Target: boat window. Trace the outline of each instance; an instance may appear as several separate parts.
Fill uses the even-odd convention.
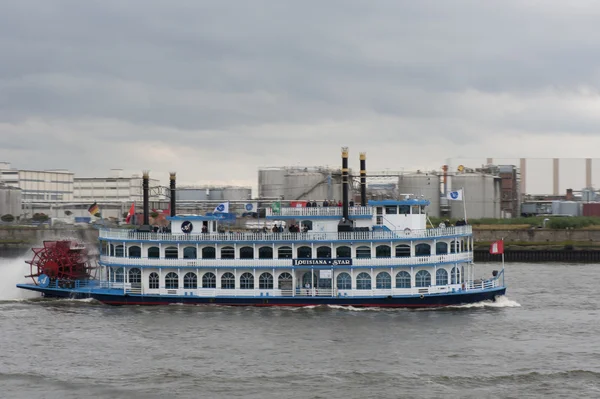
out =
[[[178,274],[174,272],[169,272],[165,277],[165,288],[168,289],[178,289],[179,285]]]
[[[410,245],[402,244],[397,246],[396,247],[395,252],[395,256],[398,257],[410,257],[411,255],[411,249]]]
[[[431,248],[430,244],[424,243],[420,243],[422,244],[417,244],[415,247],[415,256],[427,256],[431,254]]]
[[[273,289],[273,277],[271,273],[265,272],[266,273],[262,273],[259,277],[259,289]]]
[[[216,278],[215,274],[211,272],[206,272],[202,277],[202,288],[216,288]]]
[[[258,251],[259,257],[259,259],[272,259],[273,257],[273,248],[271,247],[263,246],[265,247],[260,247]]]
[[[206,247],[202,248],[202,258],[205,259],[215,259],[216,257],[216,251],[214,247]]]
[[[422,270],[418,271],[415,277],[415,286],[418,287],[429,287],[431,284],[431,276],[429,272],[425,270]]]
[[[312,258],[312,251],[311,247],[306,246],[302,246],[297,248],[297,258]]]
[[[124,281],[124,271],[122,267],[118,267],[120,268],[113,268],[113,280],[114,282],[123,283]]]
[[[401,271],[397,273],[396,278],[396,288],[411,288],[411,278],[409,273],[405,271]]]
[[[344,273],[340,273],[337,277],[337,288],[343,290],[350,290],[351,288],[351,277],[348,273],[342,272]]]
[[[341,246],[336,248],[336,257],[339,258],[351,258],[351,248],[347,246]]]
[[[301,225],[303,229],[309,230],[312,230],[313,228],[313,222],[310,220],[303,220],[305,221],[301,221]],[[301,230],[303,231],[305,230]]]
[[[420,208],[418,205],[414,205],[411,207],[412,209],[411,213],[414,214],[419,214]]]
[[[461,240],[460,243],[460,250],[461,252],[465,252],[466,251],[465,247],[465,243],[464,240]]]
[[[321,246],[317,248],[317,258],[331,258],[331,247],[327,246]]]
[[[303,274],[302,281],[302,287],[314,287],[318,282],[318,278],[317,274],[313,272],[311,276],[311,272],[306,272]]]
[[[240,289],[254,289],[254,277],[252,273],[246,272],[241,275],[240,280]]]
[[[184,275],[184,289],[196,289],[197,287],[197,276],[195,273],[189,272]]]
[[[408,205],[400,205],[399,208],[399,213],[402,214],[410,214],[410,206]]]
[[[448,274],[446,270],[444,269],[437,269],[436,274],[436,285],[447,285],[448,283]]]
[[[456,253],[457,245],[456,241],[452,240],[454,241],[451,241],[450,246],[450,253]]]
[[[141,248],[138,246],[132,246],[128,248],[130,258],[141,258]]]
[[[230,246],[226,246],[221,248],[221,259],[234,259],[235,257],[235,252],[234,248]]]
[[[380,245],[376,247],[376,257],[379,258],[390,258],[391,256],[391,247],[387,245]]]
[[[196,259],[197,257],[197,248],[195,247],[185,247],[183,250],[183,258],[186,259]]]
[[[421,205],[420,208],[421,214],[426,214],[426,207],[425,205]]]
[[[367,246],[361,246],[356,248],[356,258],[371,258],[371,248]]]
[[[465,281],[465,269],[463,265],[461,268],[460,279],[461,283],[464,283]]]
[[[113,244],[109,244],[109,256],[114,256],[115,250],[114,251],[114,246]]]
[[[153,272],[154,273],[150,273],[149,278],[149,289],[159,289],[159,277],[157,273]]]
[[[371,277],[367,272],[362,272],[358,274],[356,278],[357,290],[370,290],[371,288]]]
[[[448,252],[448,244],[445,242],[437,242],[436,245],[436,254],[438,255],[447,254]]]
[[[293,257],[292,250],[292,248],[288,246],[283,246],[278,249],[278,258],[281,259],[289,259]]]
[[[383,207],[376,207],[376,214],[379,215],[383,215]]]
[[[460,281],[460,270],[459,270],[455,267],[454,266],[451,270],[451,283],[453,284],[457,284],[458,281]],[[457,275],[458,273],[458,277]]]
[[[253,247],[247,246],[240,248],[240,259],[254,259],[254,251]]]
[[[113,256],[120,257],[124,257],[124,246],[122,245],[117,245],[115,248],[115,255]]]
[[[128,275],[128,282],[132,284],[141,284],[141,270],[138,268],[133,268],[129,270]]]
[[[376,279],[376,288],[379,289],[391,289],[391,277],[389,273],[385,272],[381,272],[377,274]]]
[[[177,259],[178,257],[178,248],[173,246],[165,248],[165,259]]]
[[[221,280],[221,288],[224,289],[235,289],[235,278],[233,274],[229,272],[227,272],[222,275]]]
[[[110,256],[110,245],[106,242],[102,242],[101,249],[101,254],[105,256]]]
[[[284,290],[282,289],[286,289],[289,290],[293,288],[293,283],[292,276],[290,273],[284,272],[279,275],[278,280],[278,288]]]
[[[158,259],[160,256],[160,252],[158,247],[151,247],[149,248],[148,249],[148,257],[149,259],[154,258]]]
[[[385,206],[385,213],[389,215],[392,214],[397,214],[398,212],[398,207],[396,206]]]

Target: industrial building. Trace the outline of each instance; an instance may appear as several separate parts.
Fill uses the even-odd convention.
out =
[[[37,200],[58,201],[73,200],[73,186],[74,174],[66,170],[24,170],[11,168],[11,164],[6,162],[0,162],[0,183],[21,189],[22,201]]]
[[[74,188],[73,199],[79,201],[99,202],[104,201],[143,201],[142,186],[142,177],[139,175],[134,175],[124,178],[122,169],[111,169],[109,177],[102,177],[82,178],[78,177],[74,178]],[[161,187],[159,179],[148,179],[151,189],[149,194],[152,201],[157,201],[165,198],[164,192],[167,187]]]
[[[325,199],[341,199],[342,193],[341,170],[323,167],[275,167],[273,168],[265,168],[259,169],[258,176],[258,190],[259,198],[270,199],[297,200],[310,200],[321,201]]]
[[[0,216],[11,215],[16,218],[21,216],[22,212],[22,191],[21,189],[0,184]]]

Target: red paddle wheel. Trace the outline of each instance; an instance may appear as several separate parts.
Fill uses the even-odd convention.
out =
[[[91,272],[94,268],[90,264],[88,257],[87,249],[76,241],[44,241],[42,248],[32,248],[34,255],[33,259],[25,262],[30,264],[30,273],[27,277],[31,277],[36,285],[38,285],[37,277],[44,274],[51,280],[83,280],[92,278]]]

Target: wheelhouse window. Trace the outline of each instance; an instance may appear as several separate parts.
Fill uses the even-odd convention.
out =
[[[248,273],[243,273],[240,278],[240,289],[254,289],[254,277],[252,273],[246,272]]]
[[[331,258],[331,247],[327,246],[321,246],[317,248],[317,258]]]
[[[253,247],[247,246],[243,246],[245,247],[240,248],[240,259],[254,259],[254,251]]]
[[[278,288],[284,290],[291,290],[293,287],[293,279],[291,274],[286,272],[279,274],[278,281]]]
[[[215,274],[211,272],[206,272],[202,277],[202,288],[216,288],[216,278]]]
[[[400,205],[399,208],[399,214],[406,214],[404,215],[410,214],[410,206],[408,205]]]
[[[292,250],[292,248],[288,246],[283,246],[278,249],[278,258],[281,259],[289,259],[293,257]]]
[[[264,247],[260,247],[258,251],[259,259],[272,259],[273,257],[273,249],[272,247],[262,246]]]
[[[425,270],[422,270],[418,271],[415,277],[415,286],[418,287],[429,287],[431,284],[431,276],[429,272]]]
[[[341,246],[336,248],[336,257],[339,258],[351,258],[351,248],[348,246]]]
[[[165,288],[168,289],[178,289],[179,285],[178,273],[170,272],[165,276]]]
[[[359,258],[371,258],[371,251],[370,247],[366,246],[358,246],[360,247],[356,248],[356,257]]]
[[[369,290],[372,288],[371,285],[371,277],[368,273],[364,272],[363,272],[358,274],[356,278],[357,290]]]
[[[190,246],[183,248],[183,258],[186,259],[196,259],[197,257],[197,251],[196,247],[188,247]]]
[[[221,248],[221,259],[235,259],[235,252],[234,248],[230,246],[226,246],[226,247]]]
[[[129,252],[129,257],[132,258],[141,258],[141,248],[138,246],[132,246],[128,248]]]
[[[398,213],[398,207],[396,206],[385,206],[385,213],[389,215],[394,215]]]
[[[184,275],[184,289],[196,289],[197,287],[197,276],[195,273],[189,272]]]
[[[224,289],[235,289],[235,278],[233,274],[229,272],[227,272],[222,275],[221,280],[221,288]]]
[[[159,289],[159,276],[157,273],[153,272],[149,274],[149,289]]]
[[[336,280],[337,282],[337,288],[343,290],[350,290],[352,285],[351,276],[347,273],[343,272],[338,275]]]
[[[398,257],[410,257],[411,255],[411,249],[410,245],[407,245],[403,244],[401,245],[397,245],[395,249],[395,256]]]
[[[411,213],[415,215],[420,213],[420,206],[416,205],[413,205],[412,207],[412,211]]]
[[[377,274],[376,279],[376,288],[379,289],[391,289],[391,277],[389,273],[385,272],[381,272]]]
[[[418,256],[426,256],[431,255],[431,248],[430,244],[424,243],[420,243],[422,244],[417,244],[415,247],[415,255]]]
[[[259,277],[259,289],[273,289],[273,277],[271,273],[265,272],[266,273],[262,273]]]
[[[138,268],[133,268],[129,270],[128,275],[128,282],[132,284],[141,284],[141,270]]]
[[[215,259],[216,257],[216,251],[214,247],[204,247],[206,248],[202,248],[202,258],[205,259]]]
[[[406,271],[401,271],[396,274],[396,288],[411,288],[411,278],[410,274]]]
[[[448,274],[446,270],[444,269],[437,269],[436,274],[436,285],[447,285],[448,283]]]
[[[437,242],[436,245],[436,254],[439,255],[448,254],[448,244],[445,242]]]
[[[391,247],[387,245],[380,245],[375,248],[376,250],[376,257],[379,258],[390,258],[391,256]]]
[[[312,248],[307,246],[302,246],[297,248],[297,258],[312,258]]]
[[[165,259],[177,259],[178,257],[178,248],[173,246],[172,246],[165,248]]]

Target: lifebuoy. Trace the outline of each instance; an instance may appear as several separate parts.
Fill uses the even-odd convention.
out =
[[[420,296],[420,299],[424,299],[424,295],[422,293]]]

